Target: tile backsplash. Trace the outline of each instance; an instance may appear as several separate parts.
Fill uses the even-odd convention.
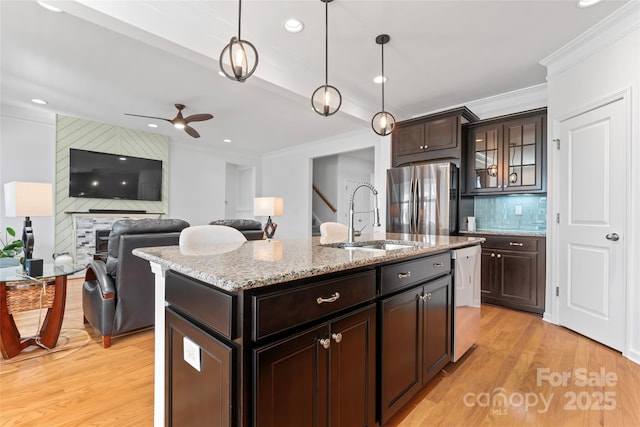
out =
[[[546,195],[510,195],[506,196],[486,197],[476,197],[474,203],[474,215],[476,218],[476,226],[477,230],[494,231],[509,230],[507,231],[546,231],[547,200]]]

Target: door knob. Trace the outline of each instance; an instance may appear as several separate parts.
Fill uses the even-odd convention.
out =
[[[618,241],[619,239],[619,235],[616,233],[611,233],[606,235],[606,239],[613,241]]]

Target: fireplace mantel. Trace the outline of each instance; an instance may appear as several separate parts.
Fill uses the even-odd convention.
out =
[[[93,258],[92,254],[96,253],[95,230],[111,229],[113,223],[120,219],[154,218],[158,219],[166,214],[160,213],[142,213],[122,210],[124,211],[98,212],[67,212],[72,218],[72,241],[76,243],[73,246],[73,257],[76,263],[81,264],[85,264]]]

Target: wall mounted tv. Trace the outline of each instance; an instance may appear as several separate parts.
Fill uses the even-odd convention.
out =
[[[69,197],[109,199],[161,201],[162,177],[162,161],[135,157],[74,149],[70,149]]]

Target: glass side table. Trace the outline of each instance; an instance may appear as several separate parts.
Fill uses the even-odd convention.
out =
[[[28,346],[35,345],[47,349],[55,347],[60,333],[65,308],[67,276],[86,269],[85,265],[75,264],[58,266],[51,264],[44,265],[43,276],[33,277],[27,276],[23,271],[21,266],[16,266],[0,268],[0,352],[3,358],[8,359],[15,356]],[[47,307],[47,313],[40,329],[34,337],[21,338],[12,314],[16,312]]]

